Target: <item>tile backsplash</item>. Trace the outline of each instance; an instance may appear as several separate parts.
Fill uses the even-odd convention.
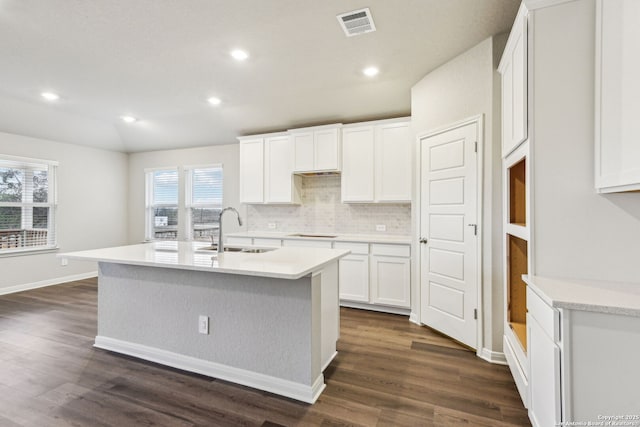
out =
[[[337,176],[303,176],[301,184],[302,205],[247,205],[247,231],[279,231],[354,234],[368,234],[409,235],[411,231],[411,204],[341,204],[341,177]],[[375,226],[379,224],[383,224],[387,227],[385,232],[377,232]],[[276,230],[267,228],[269,223],[276,223]]]

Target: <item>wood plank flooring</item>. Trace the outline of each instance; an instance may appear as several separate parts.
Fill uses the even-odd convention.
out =
[[[325,371],[327,387],[316,404],[310,405],[222,381],[188,373],[93,348],[96,325],[97,281],[90,279],[0,297],[0,426],[54,427],[59,426],[295,426],[526,426],[530,424],[507,367],[488,364],[461,346],[429,329],[409,323],[406,317],[342,308],[341,313],[341,336],[338,346],[339,355]]]

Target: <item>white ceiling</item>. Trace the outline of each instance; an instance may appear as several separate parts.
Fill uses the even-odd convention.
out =
[[[492,35],[509,30],[520,2],[514,0],[0,0],[0,131],[128,152],[234,143],[236,136],[310,125],[410,115],[410,88],[431,70]],[[347,39],[335,15],[369,6],[378,31]],[[238,46],[250,52],[250,59],[241,63],[230,58],[229,51]],[[58,92],[63,98],[55,103],[44,102],[39,95],[44,90]],[[372,79],[362,75],[361,70],[372,63],[380,68],[380,74]],[[118,118],[125,114],[141,118],[136,124],[125,124]],[[219,107],[210,106],[205,100],[216,95],[224,101]]]

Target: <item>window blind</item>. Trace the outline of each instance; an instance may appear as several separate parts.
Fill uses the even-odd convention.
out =
[[[153,170],[146,172],[147,188],[147,194],[146,239],[150,240],[163,239],[177,239],[178,221],[178,200],[179,186],[178,171],[176,167],[171,169]]]
[[[57,163],[44,160],[28,159],[5,156],[0,156],[0,254],[55,248],[56,244],[55,223],[56,206],[55,187],[55,175]]]
[[[185,199],[187,219],[186,224],[186,233],[189,239],[196,240],[207,240],[211,239],[219,233],[219,216],[222,208],[223,198],[223,169],[221,164],[198,167],[185,167],[186,185],[186,195]]]

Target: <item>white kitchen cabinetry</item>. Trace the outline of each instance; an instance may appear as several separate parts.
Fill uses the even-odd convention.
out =
[[[292,175],[294,159],[293,141],[289,135],[273,136],[265,138],[265,203],[300,203],[300,177]]]
[[[341,169],[341,153],[340,124],[308,128],[288,130],[293,140],[294,152],[294,173],[300,173],[329,172],[339,172]]]
[[[559,312],[543,302],[538,296],[527,288],[527,327],[529,375],[529,412],[532,423],[536,426],[551,426],[560,425],[561,420],[560,347],[557,343],[559,339]]]
[[[408,246],[373,244],[371,248],[371,302],[375,304],[379,304],[405,308],[410,308],[410,250]]]
[[[640,365],[636,362],[640,347],[640,284],[568,280],[533,276],[526,276],[528,317],[527,324],[529,375],[529,398],[528,403],[529,417],[534,427],[544,427],[565,424],[615,425],[616,419],[603,417],[615,416],[619,425],[632,425],[640,422],[638,411],[638,384],[640,380]]]
[[[288,134],[280,133],[240,138],[240,203],[259,204],[263,203],[272,204],[300,204],[300,177],[292,176],[294,157],[293,142]]]
[[[376,126],[375,145],[375,199],[379,202],[404,202],[411,201],[412,178],[411,139],[410,127],[408,122],[392,123]]]
[[[637,80],[640,73],[640,28],[637,21],[640,14],[640,3],[636,0],[618,0],[608,1],[598,0],[596,12],[596,74],[595,175],[595,183],[597,191],[603,193],[640,190],[640,144],[637,139],[640,134],[640,85]]]
[[[518,12],[501,60],[498,69],[502,76],[502,151],[503,157],[507,155],[526,139],[528,131],[527,100],[527,26],[528,12],[523,2]]]
[[[350,254],[340,259],[338,264],[339,270],[339,292],[341,300],[346,300],[367,303],[369,302],[369,245],[366,243],[352,243],[334,242],[334,248],[351,250]]]
[[[401,122],[397,120],[376,122],[343,128],[343,155],[342,190],[342,201],[359,203],[384,202],[398,202],[402,203],[411,201],[411,177],[412,173],[411,150],[411,136],[409,123],[403,118]]]
[[[240,203],[264,203],[264,143],[263,138],[240,138],[239,153],[239,164],[240,174],[239,178],[240,184]]]
[[[366,126],[362,127],[346,128],[342,130],[343,146],[343,169],[341,179],[341,192],[342,202],[373,202],[375,190],[374,177],[374,126]]]

